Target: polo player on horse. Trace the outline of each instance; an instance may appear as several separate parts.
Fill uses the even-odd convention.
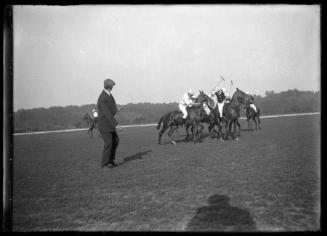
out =
[[[249,103],[251,108],[257,113],[258,112],[256,106],[255,105],[254,96],[252,95],[248,92],[246,92],[249,96]]]
[[[221,89],[216,92],[218,105],[219,117],[222,118],[223,116],[223,112],[224,106],[226,102],[227,96],[226,98],[225,92],[226,94],[226,90],[227,89],[223,88]]]
[[[195,94],[194,93],[192,90],[189,90],[188,92],[183,95],[179,103],[179,109],[183,114],[183,122],[185,123],[188,114],[187,109],[187,107],[191,107],[195,105],[197,105],[199,104],[195,102],[196,98]]]
[[[205,114],[205,110],[204,110],[203,106],[208,100],[208,96],[201,91],[200,91],[199,95],[195,97],[193,91],[190,90],[183,96],[179,104],[179,109],[167,113],[161,117],[158,123],[157,128],[159,131],[162,123],[162,128],[159,132],[159,136],[158,143],[161,144],[161,137],[165,131],[169,128],[168,136],[170,137],[173,133],[180,126],[186,125],[187,126],[192,125],[193,141],[196,142],[197,140],[198,133],[201,133],[203,127],[199,124],[203,118]]]
[[[249,97],[249,100],[247,104],[245,104],[246,116],[248,124],[248,129],[251,129],[252,131],[252,120],[255,124],[255,128],[257,131],[257,122],[259,125],[259,129],[261,129],[260,112],[260,108],[256,106],[254,100],[254,96],[248,93],[247,93]]]
[[[95,109],[92,110],[93,122],[94,128],[97,129],[98,114]]]

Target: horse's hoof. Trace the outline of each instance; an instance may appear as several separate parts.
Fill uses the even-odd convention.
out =
[[[176,145],[176,142],[174,141],[169,141],[173,144]]]

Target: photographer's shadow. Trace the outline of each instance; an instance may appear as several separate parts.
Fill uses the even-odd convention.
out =
[[[228,203],[230,199],[227,196],[215,194],[208,198],[208,205],[198,208],[195,216],[191,220],[187,226],[186,231],[208,231],[231,232],[248,232],[257,231],[256,224],[248,210],[232,206]]]

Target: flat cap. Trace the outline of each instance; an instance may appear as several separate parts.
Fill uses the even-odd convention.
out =
[[[115,82],[113,80],[109,79],[105,79],[104,81],[104,85],[105,87],[108,86],[112,87],[114,84],[115,86]]]

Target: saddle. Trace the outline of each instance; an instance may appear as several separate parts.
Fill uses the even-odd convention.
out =
[[[201,107],[203,105],[200,103],[196,104],[195,104],[190,107],[187,107],[187,109],[197,109]]]

